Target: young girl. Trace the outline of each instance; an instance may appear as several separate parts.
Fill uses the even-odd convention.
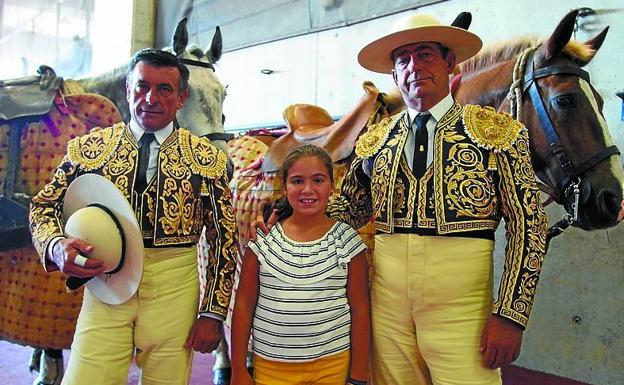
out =
[[[258,230],[256,242],[250,242],[245,255],[233,314],[232,333],[232,385],[281,385],[314,384],[320,385],[367,384],[369,352],[371,338],[370,311],[365,246],[356,231],[348,225],[325,217],[325,210],[333,188],[333,170],[330,155],[323,149],[309,144],[293,149],[287,156],[280,170],[285,195],[276,204],[280,220],[266,235]],[[248,340],[253,329],[254,381],[248,373],[245,364]]]

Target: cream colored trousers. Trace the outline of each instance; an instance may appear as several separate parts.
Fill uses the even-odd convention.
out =
[[[141,384],[146,385],[166,384],[173,385],[188,384],[191,365],[192,352],[183,345],[197,316],[199,289],[195,247],[146,249],[143,275],[138,291],[131,299],[120,305],[111,305],[101,302],[86,289],[67,368],[62,385],[126,385],[129,366],[134,355],[141,372]]]
[[[493,241],[481,239],[450,237],[422,236],[411,234],[393,234],[375,236],[374,274],[371,291],[372,321],[374,347],[372,360],[374,385],[502,385],[500,370],[484,369],[479,348],[481,331],[492,308]]]

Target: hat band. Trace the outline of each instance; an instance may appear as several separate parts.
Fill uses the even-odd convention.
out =
[[[86,206],[89,207],[96,207],[104,211],[110,216],[114,223],[120,235],[122,245],[121,250],[121,255],[117,266],[112,270],[108,272],[104,272],[107,277],[120,271],[124,263],[125,257],[126,247],[125,236],[121,225],[113,213],[106,207],[98,203],[93,203]]]

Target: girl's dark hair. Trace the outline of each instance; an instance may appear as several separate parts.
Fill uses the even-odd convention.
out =
[[[288,170],[292,167],[293,163],[302,158],[307,157],[316,157],[321,160],[325,167],[330,179],[332,186],[334,181],[333,172],[333,163],[330,155],[324,148],[309,144],[292,149],[287,155],[278,171],[278,175],[284,188],[287,184]],[[273,203],[268,203],[263,206],[263,218],[266,223],[273,209],[277,209],[278,220],[280,221],[292,215],[292,208],[285,195],[282,195],[278,200]]]

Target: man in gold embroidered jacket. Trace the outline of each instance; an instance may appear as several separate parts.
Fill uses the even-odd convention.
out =
[[[481,47],[481,40],[470,32],[441,25],[434,18],[424,15],[414,15],[399,21],[392,32],[363,48],[359,55],[360,64],[373,71],[392,74],[408,109],[371,126],[356,144],[356,157],[341,187],[341,194],[329,203],[328,214],[357,228],[372,220],[376,229],[371,295],[374,342],[373,374],[374,384],[455,384],[457,380],[472,384],[501,384],[499,367],[512,363],[519,354],[523,330],[527,325],[544,256],[547,220],[541,205],[530,158],[528,132],[524,126],[507,115],[486,107],[457,104],[449,93],[448,77],[456,64],[475,54]],[[506,243],[504,269],[496,302],[492,297],[492,263],[494,232],[501,219],[505,219]],[[414,147],[415,118],[422,113],[431,114],[426,124],[429,146]],[[426,172],[418,177],[413,170],[412,161],[427,162]]]
[[[86,173],[98,174],[108,179],[120,190],[130,203],[140,224],[145,250],[143,278],[136,294],[129,300],[119,305],[104,304],[89,296],[87,288],[72,348],[72,355],[65,378],[67,384],[78,383],[86,375],[107,379],[106,384],[124,383],[133,349],[137,348],[137,362],[143,369],[143,383],[151,383],[150,377],[176,384],[187,383],[192,348],[203,353],[215,349],[219,342],[231,295],[237,250],[235,221],[226,172],[226,156],[206,139],[197,137],[184,128],[174,127],[175,114],[188,96],[188,70],[172,55],[163,51],[148,49],[137,52],[131,61],[126,81],[126,89],[131,111],[130,124],[120,123],[108,128],[98,128],[69,142],[67,153],[50,182],[32,199],[30,219],[34,243],[46,271],[62,270],[66,275],[85,278],[101,273],[101,265],[88,259],[83,268],[74,262],[77,254],[91,249],[81,240],[65,238],[62,205],[65,192],[74,179]],[[139,138],[147,133],[155,134],[151,145],[146,184],[143,190],[137,187],[139,155]],[[96,325],[107,330],[108,336],[127,335],[127,339],[110,338],[97,342],[102,336],[92,329]],[[207,242],[208,256],[198,255],[194,246],[201,240]],[[106,313],[103,320],[88,315],[99,311]],[[173,254],[183,256],[174,261]],[[94,349],[94,345],[103,345],[102,349]]]

